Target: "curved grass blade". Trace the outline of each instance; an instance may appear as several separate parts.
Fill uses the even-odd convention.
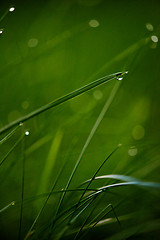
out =
[[[121,180],[127,182],[133,181],[137,181],[137,179],[133,177],[122,175],[116,174],[112,174],[110,175],[106,175],[95,177],[91,179],[87,180],[80,185],[82,186],[87,183],[90,182],[90,183],[94,180],[108,179],[112,179]]]
[[[101,78],[90,83],[68,94],[64,96],[59,98],[56,100],[49,103],[24,116],[14,121],[0,129],[0,133],[2,133],[6,131],[20,123],[22,123],[44,112],[65,102],[78,96],[100,85],[117,78],[118,76],[122,76],[126,74],[128,72],[119,72]]]
[[[88,232],[92,230],[99,222],[100,221],[111,212],[113,211],[114,215],[116,219],[116,220],[121,227],[120,222],[115,211],[115,209],[114,209],[112,204],[108,204],[96,217],[91,221],[93,222],[89,224],[92,226],[87,229],[87,232],[84,233],[79,239],[83,238],[87,233],[88,235]],[[90,216],[90,213],[89,215],[86,219],[82,226],[79,230],[75,238],[73,239],[75,240],[77,239],[85,226]],[[110,211],[106,213],[106,210],[110,207],[111,207],[111,210]],[[98,219],[95,223],[95,221],[98,217]],[[102,213],[104,213],[105,211],[105,214]],[[100,220],[99,218],[100,216]]]
[[[107,157],[102,163],[99,167],[94,174],[92,178],[89,182],[86,188],[85,189],[85,190],[82,194],[79,201],[79,203],[85,194],[90,185],[95,178],[98,173],[100,170],[108,160],[117,150],[120,146],[119,144]]]
[[[0,208],[0,213],[1,213],[6,210],[12,206],[16,205],[15,204],[15,201],[13,201],[7,205],[1,209]]]
[[[99,191],[107,190],[109,188],[118,187],[132,185],[143,187],[151,188],[160,189],[160,183],[149,182],[137,181],[132,181],[134,182],[129,182],[119,183],[113,184],[99,188],[101,190]]]
[[[74,210],[75,205],[74,205],[70,207],[59,214],[56,220],[56,224],[59,219],[60,221],[61,222],[57,224],[60,224],[60,229],[61,227],[61,223],[62,223],[73,213],[72,210],[73,208]],[[48,229],[48,223],[47,223],[44,225],[35,232],[39,231],[40,232],[47,229],[49,230],[49,233],[47,238],[48,240],[50,236],[51,238],[52,232],[52,231],[50,232],[51,228],[49,227],[50,229]],[[79,204],[79,209],[82,209],[78,212],[80,213],[80,211],[86,207],[89,202],[91,202],[92,199],[88,199],[83,201],[82,202],[80,206]],[[65,229],[62,230],[66,230],[64,232],[68,229],[68,227],[67,225]],[[59,238],[59,234],[57,237]],[[52,226],[52,221],[51,224]],[[57,238],[55,239],[57,240]]]
[[[75,208],[75,212],[77,208],[85,194],[87,190],[97,174],[107,161],[117,150],[121,145],[118,145],[107,157],[102,163],[99,167],[94,174],[92,178],[89,182],[87,186],[82,194],[83,195],[81,195],[76,207]],[[72,218],[74,216],[74,212],[73,211],[73,215]],[[77,236],[76,237],[77,239]]]
[[[62,228],[60,235],[55,239],[58,240],[62,237],[63,237],[63,236],[65,233],[70,227],[77,219],[91,204],[95,199],[97,197],[96,195],[93,199],[89,200],[89,202],[78,212],[79,213],[75,215],[77,216],[73,216],[75,217],[70,221],[70,223],[65,226],[63,230]]]
[[[58,181],[60,176],[61,176],[63,169],[64,171],[64,165],[61,170],[57,176],[57,177],[54,184],[53,185],[52,189],[51,190],[47,196],[46,200],[45,201],[37,215],[27,234],[26,233],[26,238],[25,236],[24,240],[27,240],[31,233],[32,233],[33,229],[35,226],[37,222],[45,207],[50,197],[53,193],[53,191]]]

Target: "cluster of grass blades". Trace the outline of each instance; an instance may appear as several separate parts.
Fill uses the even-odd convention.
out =
[[[0,211],[2,217],[13,209],[18,213],[18,231],[17,235],[19,240],[23,239],[28,240],[32,239],[57,240],[99,239],[114,240],[127,239],[131,239],[135,236],[139,236],[160,229],[160,222],[158,218],[153,220],[139,221],[137,219],[138,211],[125,211],[121,206],[132,198],[132,201],[138,201],[132,192],[135,188],[148,196],[156,194],[160,192],[160,184],[155,182],[143,181],[135,177],[119,174],[111,174],[101,175],[101,172],[114,155],[118,156],[118,151],[124,145],[120,144],[115,147],[99,165],[93,172],[93,176],[89,176],[80,184],[72,184],[81,161],[91,141],[113,101],[119,89],[122,80],[128,72],[123,70],[92,81],[97,76],[116,63],[125,59],[126,63],[123,69],[133,70],[133,63],[131,68],[127,62],[126,58],[133,60],[139,50],[150,42],[150,38],[148,37],[138,41],[123,51],[95,72],[88,80],[89,84],[85,85],[80,88],[57,99],[7,124],[0,129],[0,145],[1,149],[8,141],[12,143],[10,148],[2,157],[0,161],[0,168],[4,168],[5,173],[5,164],[9,164],[10,158],[18,146],[18,148],[21,153],[20,159],[21,163],[20,175],[21,195],[20,199],[11,199],[10,203],[4,204]],[[63,188],[57,189],[58,184],[68,163],[68,158],[63,162],[54,178],[50,191],[45,191],[48,187],[48,180],[53,178],[52,174],[52,170],[56,161],[58,161],[57,157],[63,137],[63,133],[58,129],[53,139],[47,136],[41,139],[27,150],[27,136],[30,135],[30,130],[27,125],[28,120],[35,118],[47,111],[56,108],[65,103],[101,85],[111,81],[116,80],[114,85],[103,106],[89,132],[87,138],[83,141],[83,145],[71,172],[64,184]],[[25,196],[26,176],[26,169],[27,155],[31,154],[36,150],[40,148],[52,139],[52,143],[46,161],[41,178],[37,187],[37,194],[30,197]],[[32,207],[36,208],[34,217],[25,227],[25,210],[32,211]],[[7,10],[0,19],[0,24],[10,10]],[[143,210],[139,213],[143,215]],[[138,222],[137,225],[134,221]]]
[[[119,231],[122,231],[121,222],[124,219],[132,217],[130,216],[117,216],[116,209],[120,204],[121,200],[114,207],[112,202],[106,204],[106,206],[97,213],[96,209],[98,208],[104,195],[117,195],[111,190],[117,188],[121,188],[134,185],[143,188],[160,190],[160,184],[152,182],[147,182],[141,181],[135,178],[122,175],[110,175],[98,176],[101,169],[111,157],[121,147],[121,143],[114,149],[100,165],[91,178],[87,180],[79,186],[73,189],[69,187],[85,151],[91,140],[96,130],[101,122],[117,91],[118,87],[117,82],[98,117],[84,145],[76,163],[66,185],[63,189],[56,191],[55,188],[65,167],[66,163],[60,170],[57,176],[50,192],[37,195],[27,199],[24,198],[25,170],[25,157],[24,153],[25,141],[25,137],[29,135],[29,131],[24,129],[24,122],[40,113],[69,100],[105,82],[114,79],[121,79],[126,72],[122,72],[118,73],[112,74],[87,85],[47,105],[15,121],[1,129],[1,133],[5,132],[11,128],[14,128],[8,134],[1,139],[1,144],[3,144],[13,136],[20,127],[21,129],[21,136],[1,161],[1,166],[5,162],[7,158],[17,145],[21,143],[23,156],[22,157],[23,161],[22,172],[22,196],[20,201],[13,201],[1,209],[0,214],[12,207],[16,207],[20,206],[20,212],[19,239],[22,239],[22,229],[23,209],[26,204],[40,199],[44,199],[36,217],[33,222],[24,239],[26,240],[31,239],[87,239],[96,227],[106,224],[116,223]],[[57,204],[56,211],[48,222],[39,228],[37,224],[47,204],[51,197],[56,194],[60,196]],[[91,187],[95,180],[97,181],[106,180],[107,185],[104,184],[99,187]],[[72,203],[65,209],[61,209],[64,200]],[[133,234],[133,228],[132,231],[124,232],[127,236]],[[109,184],[107,183],[114,179],[114,183]],[[112,218],[107,216],[111,214]],[[80,224],[78,223],[80,218]],[[117,236],[115,235],[115,240]]]

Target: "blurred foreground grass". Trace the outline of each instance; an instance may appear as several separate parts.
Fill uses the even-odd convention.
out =
[[[42,106],[99,78],[118,72],[129,71],[122,81],[113,80],[63,104],[47,111],[27,121],[23,125],[1,134],[0,154],[1,158],[0,173],[0,238],[5,239],[132,239],[159,239],[160,233],[160,209],[159,205],[160,195],[159,185],[149,183],[160,183],[160,151],[159,142],[160,138],[159,111],[160,100],[159,67],[160,57],[158,40],[160,27],[159,18],[160,1],[110,1],[94,0],[42,1],[35,2],[31,1],[24,2],[16,1],[14,6],[16,11],[8,12],[12,2],[6,1],[1,2],[0,13],[2,17],[6,10],[6,17],[0,20],[0,73],[1,77],[0,86],[1,91],[0,98],[0,129]],[[128,181],[129,185],[114,187],[91,197],[101,187]],[[106,176],[112,174],[116,175],[115,179],[104,178],[93,180],[96,176]],[[108,156],[107,161],[95,176],[96,171]],[[89,179],[93,179],[90,185],[79,185]],[[128,175],[137,179],[127,179]],[[13,134],[5,137],[13,130]]]

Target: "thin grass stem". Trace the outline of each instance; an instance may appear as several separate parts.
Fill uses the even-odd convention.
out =
[[[22,135],[11,148],[3,158],[0,163],[0,166],[4,163],[8,156],[12,153],[15,148],[22,140],[25,136],[26,135]]]

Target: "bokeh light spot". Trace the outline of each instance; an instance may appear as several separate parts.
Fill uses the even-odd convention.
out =
[[[103,96],[103,93],[99,90],[95,90],[93,93],[93,95],[96,100],[100,100]]]
[[[151,35],[151,40],[155,43],[159,42],[158,41],[158,37],[154,35],[152,37]]]
[[[134,156],[137,155],[138,151],[139,150],[135,147],[131,147],[128,151],[128,155],[130,156]]]
[[[29,102],[27,101],[23,101],[21,105],[23,109],[27,109],[29,106]]]
[[[95,28],[99,26],[100,25],[98,21],[95,19],[93,19],[89,21],[89,26]]]
[[[139,140],[143,138],[145,134],[145,130],[143,126],[139,125],[137,125],[133,128],[132,135],[135,140]]]
[[[153,31],[154,29],[153,25],[150,23],[146,23],[146,27],[148,31]]]
[[[30,39],[29,39],[28,43],[28,47],[32,48],[37,46],[38,44],[38,39],[34,38]]]

